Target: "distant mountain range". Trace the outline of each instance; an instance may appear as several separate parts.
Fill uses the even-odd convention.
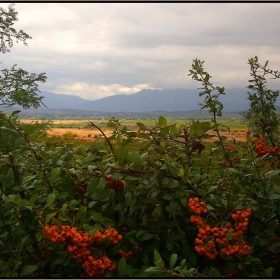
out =
[[[70,109],[95,111],[114,112],[140,112],[157,111],[161,110],[166,111],[183,111],[198,110],[202,107],[198,103],[203,103],[205,96],[199,96],[199,90],[195,89],[154,90],[145,89],[134,94],[126,95],[125,94],[106,97],[95,101],[89,101],[73,95],[57,94],[51,92],[43,91],[39,94],[45,97],[43,100],[48,109]],[[235,88],[226,90],[226,96],[221,96],[220,100],[224,105],[224,110],[229,112],[246,110],[249,104],[247,98],[246,89]]]
[[[91,101],[83,99],[77,96],[62,94],[57,94],[43,90],[39,95],[44,97],[43,101],[47,108],[43,107],[36,109],[22,110],[22,114],[25,110],[28,114],[37,113],[35,115],[47,113],[48,115],[52,112],[58,115],[60,111],[67,114],[68,109],[70,115],[74,113],[80,115],[93,115],[97,112],[107,112],[114,113],[122,112],[131,113],[164,111],[167,112],[176,112],[199,111],[201,107],[199,104],[204,102],[205,96],[198,96],[201,90],[195,89],[154,90],[149,89],[145,89],[134,94],[126,95],[125,94],[106,97],[95,101]],[[226,89],[226,94],[219,97],[224,106],[223,112],[241,112],[247,110],[249,106],[249,103],[247,99],[247,88],[235,88],[231,89]],[[0,110],[7,111],[13,110],[13,108],[5,109],[1,106]],[[276,105],[280,106],[280,99],[278,99]]]

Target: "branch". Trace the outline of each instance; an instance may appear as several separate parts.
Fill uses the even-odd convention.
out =
[[[113,154],[115,154],[114,151],[113,147],[109,140],[105,134],[102,129],[101,129],[96,125],[92,122],[90,120],[91,125],[98,129],[102,134],[105,138],[108,143]]]

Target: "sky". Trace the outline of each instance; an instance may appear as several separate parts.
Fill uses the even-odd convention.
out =
[[[193,59],[197,58],[204,61],[205,70],[211,75],[214,86],[223,86],[227,88],[247,88],[250,77],[249,58],[257,56],[262,65],[269,59],[268,69],[280,70],[280,28],[279,21],[280,3],[254,3],[16,3],[15,8],[18,13],[18,21],[13,25],[17,30],[21,29],[32,37],[27,47],[21,42],[15,43],[10,53],[1,54],[1,68],[9,68],[15,63],[18,67],[33,73],[45,72],[48,78],[46,83],[39,86],[40,91],[50,91],[55,93],[76,95],[88,100],[94,100],[117,94],[132,94],[144,89],[159,89],[198,88],[202,85],[188,76]],[[273,80],[267,84],[273,88],[279,87],[279,81]],[[1,3],[0,7],[7,9],[9,3]]]

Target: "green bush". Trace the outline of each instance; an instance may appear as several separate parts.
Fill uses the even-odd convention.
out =
[[[1,139],[11,139],[8,147],[0,152],[0,277],[61,277],[65,278],[96,277],[278,277],[280,273],[279,259],[280,237],[280,199],[278,122],[275,117],[272,98],[269,112],[265,117],[270,125],[246,132],[246,143],[226,144],[225,137],[220,134],[221,129],[229,129],[219,122],[222,115],[223,105],[218,98],[226,92],[224,87],[214,87],[210,81],[211,76],[203,69],[203,61],[194,59],[190,73],[192,78],[202,83],[203,91],[199,94],[205,98],[201,109],[208,109],[212,116],[212,121],[193,121],[189,124],[169,124],[162,115],[150,126],[137,122],[137,131],[130,131],[115,117],[108,120],[107,127],[113,130],[113,136],[107,137],[102,129],[93,123],[88,123],[103,135],[104,140],[78,145],[71,143],[52,145],[44,138],[46,127],[35,124],[24,126],[17,121],[17,111],[10,116],[0,113]],[[258,117],[262,118],[263,114],[255,114],[259,109],[259,105],[252,101],[249,114],[259,126]],[[23,100],[25,106],[33,102],[37,106],[40,99],[36,101],[31,93],[31,100]],[[218,140],[211,144],[202,142],[216,135]],[[252,75],[255,82],[259,83],[259,77]],[[270,94],[269,90],[261,94]],[[215,135],[208,134],[214,130]]]

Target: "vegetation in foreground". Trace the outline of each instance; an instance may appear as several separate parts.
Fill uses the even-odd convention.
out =
[[[266,74],[279,79],[279,71],[272,71],[258,62],[256,56],[248,61],[252,78],[249,82],[251,108],[243,117],[248,126],[245,143],[228,144],[220,133],[223,104],[219,101],[220,95],[225,94],[225,88],[211,85],[211,76],[203,69],[204,62],[197,59],[193,60],[190,76],[202,84],[203,90],[200,94],[205,99],[201,106],[212,114],[211,121],[192,121],[190,125],[170,123],[161,115],[152,126],[137,122],[138,131],[131,131],[116,118],[111,118],[106,125],[114,131],[109,138],[93,121],[88,124],[99,130],[105,140],[75,146],[70,143],[55,146],[49,145],[44,141],[47,125],[37,123],[24,126],[18,120],[17,111],[8,116],[1,111],[0,195],[0,277],[143,277],[276,277],[280,276],[279,255],[280,241],[279,118],[274,106],[275,97],[279,92],[266,89]],[[17,17],[12,5],[8,11],[0,10],[1,19],[11,24]],[[40,98],[30,94],[24,102],[26,106],[36,105]],[[13,94],[13,102],[22,103],[20,85]],[[19,41],[27,37],[11,29],[8,24],[8,30],[3,30],[9,35],[11,31]],[[206,146],[202,140],[212,138],[212,129],[219,140]],[[5,52],[5,40],[1,37],[1,53]],[[133,150],[128,147],[137,140],[138,148]],[[4,75],[0,83],[7,81]]]

